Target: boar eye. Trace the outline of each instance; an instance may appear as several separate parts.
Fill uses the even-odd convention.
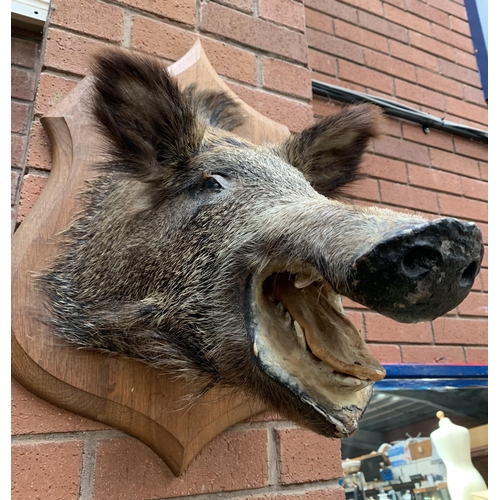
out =
[[[202,181],[202,187],[205,189],[223,189],[226,183],[223,177],[219,175],[206,175]]]

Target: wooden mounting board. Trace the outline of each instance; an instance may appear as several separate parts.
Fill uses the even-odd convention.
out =
[[[250,400],[243,395],[214,389],[190,406],[182,400],[192,392],[190,386],[141,363],[120,357],[63,345],[39,319],[44,315],[43,297],[34,287],[33,274],[42,270],[57,253],[60,232],[67,228],[79,208],[77,194],[93,173],[91,166],[99,157],[100,140],[86,111],[92,78],[87,76],[57,107],[41,120],[52,143],[53,165],[46,187],[14,236],[12,250],[12,374],[19,382],[34,393],[56,405],[123,430],[147,444],[159,455],[177,476],[181,473],[203,446],[227,428],[264,410],[262,403]],[[210,64],[198,41],[184,57],[169,67],[170,74],[176,76],[182,89],[195,81],[201,88],[225,90],[242,104],[247,120],[236,132],[257,144],[278,141],[289,133],[287,128],[263,116],[241,101],[223,82]]]

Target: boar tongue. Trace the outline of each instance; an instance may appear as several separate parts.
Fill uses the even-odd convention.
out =
[[[305,334],[307,344],[314,355],[337,372],[353,376],[363,380],[381,380],[385,375],[385,371],[378,361],[370,354],[358,331],[345,315],[335,309],[319,289],[312,285],[302,289],[297,289],[293,284],[292,280],[281,279],[275,286],[274,293],[293,318],[301,327]]]

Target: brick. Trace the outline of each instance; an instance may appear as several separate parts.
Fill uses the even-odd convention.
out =
[[[464,8],[463,2],[459,3],[452,0],[429,0],[428,3],[431,6],[443,11],[448,14],[453,15],[463,20],[467,20],[467,16],[465,6]]]
[[[259,0],[259,14],[261,18],[267,19],[288,27],[304,32],[305,30],[305,17],[303,3],[298,3],[293,0]]]
[[[399,60],[371,50],[365,50],[365,57],[366,65],[382,72],[397,76],[397,77],[409,80],[413,82],[416,80],[416,74],[414,66],[405,62]]]
[[[379,16],[384,16],[384,9],[383,5],[382,0],[374,0],[367,2],[364,0],[349,0],[348,3],[358,8],[358,9],[362,9],[373,13]]]
[[[52,161],[50,142],[48,137],[40,122],[34,122],[32,127],[27,158],[27,163],[28,168],[37,168],[45,170],[50,170]]]
[[[469,319],[445,317],[441,317],[433,321],[433,326],[435,338],[435,342],[439,344],[479,345],[484,345],[488,343],[488,321],[485,319]]]
[[[27,142],[26,136],[22,135],[17,135],[11,134],[11,167],[24,168],[25,151]]]
[[[337,76],[337,65],[336,58],[332,56],[323,53],[309,48],[309,65],[312,69],[322,73],[326,73],[329,75]],[[322,78],[316,78],[321,81],[326,81]]]
[[[479,178],[480,176],[478,163],[476,160],[437,149],[429,148],[430,150],[431,165],[436,168],[452,172],[461,175],[474,178]]]
[[[16,199],[19,182],[20,175],[19,171],[11,171],[11,205],[14,205]]]
[[[12,447],[11,466],[12,470],[11,495],[11,500],[48,499],[78,500],[79,496],[80,478],[83,444],[79,440],[70,442],[33,444],[16,444]]]
[[[399,42],[394,40],[389,40],[390,48],[390,52],[392,56],[418,66],[424,67],[432,71],[439,71],[439,66],[437,58],[421,50]]]
[[[446,107],[446,111],[454,115],[457,115],[472,121],[486,125],[488,124],[488,112],[487,108],[481,107],[474,104],[465,102],[445,95]]]
[[[430,161],[429,156],[429,150],[426,146],[391,137],[384,136],[376,140],[374,144],[374,149],[375,153],[401,160],[417,164],[429,165]]]
[[[29,70],[16,68],[11,68],[11,97],[14,98],[26,100],[31,100],[34,98],[35,86],[35,75],[33,71]]]
[[[479,164],[480,174],[481,179],[487,181],[488,179],[488,167],[487,163],[481,162],[480,160]]]
[[[420,33],[410,31],[409,35],[411,45],[424,51],[454,62],[455,60],[455,52],[453,47],[444,43],[438,41],[434,38],[429,37]]]
[[[431,24],[428,20],[417,16],[409,12],[395,7],[391,5],[385,5],[384,8],[385,18],[408,29],[431,36],[433,35]]]
[[[152,0],[119,0],[119,3],[126,4],[144,11],[194,26],[196,14],[196,0],[177,0],[174,2],[167,2]]]
[[[342,303],[344,308],[349,309],[367,309],[366,307],[358,303],[353,301],[346,297],[342,297]],[[358,202],[356,202],[356,206],[357,205],[361,204]],[[370,204],[366,204],[367,207]],[[350,310],[349,315],[351,312]]]
[[[263,58],[262,62],[263,86],[265,88],[307,99],[311,99],[312,95],[311,82],[311,74],[310,70],[301,66],[297,66],[274,59]]]
[[[411,186],[384,181],[382,180],[380,183],[381,198],[383,202],[393,205],[416,209],[432,213],[438,213],[438,206],[436,193]]]
[[[446,132],[443,132],[433,128],[430,128],[428,133],[424,133],[422,126],[418,124],[402,122],[403,138],[413,142],[435,147],[440,149],[444,149],[452,152],[454,151],[453,136]]]
[[[352,183],[347,186],[343,190],[348,197],[358,198],[371,201],[380,202],[380,195],[378,181],[374,179],[367,178],[362,180]]]
[[[14,132],[22,134],[27,132],[26,131],[31,110],[31,104],[27,103],[11,102],[11,132]]]
[[[330,99],[322,97],[315,95],[313,95],[312,103],[313,107],[314,115],[323,118],[328,116],[334,113],[340,111],[341,107],[337,102],[329,100]]]
[[[341,86],[345,88],[366,93],[366,87],[349,82],[342,81],[335,77],[330,75],[326,75],[318,73],[313,70],[312,73],[312,79],[326,83],[329,83],[333,85]],[[311,62],[311,56],[310,59]]]
[[[380,52],[389,53],[389,47],[388,40],[384,37],[362,28],[345,22],[341,20],[335,19],[334,22],[335,36],[342,38],[366,47],[369,47]]]
[[[471,54],[455,48],[455,60],[457,65],[463,66],[471,70],[477,74],[478,70],[477,60],[475,54]]]
[[[449,24],[449,17],[447,13],[439,10],[424,3],[420,0],[405,0],[405,6],[408,11],[413,13],[423,18],[442,25],[447,27]]]
[[[13,379],[11,389],[11,433],[14,435],[37,434],[100,430],[109,429],[109,427],[101,423],[90,420],[57,407],[41,399],[33,394]]]
[[[488,201],[488,186],[487,182],[467,178],[463,177],[462,180],[463,193],[466,197],[481,200]]]
[[[460,19],[450,14],[449,19],[449,24],[451,29],[467,37],[471,37],[471,34],[469,22],[466,21],[462,19]]]
[[[131,48],[140,50],[173,61],[180,59],[193,45],[197,38],[194,33],[175,27],[167,23],[136,15],[133,19],[131,38]]]
[[[362,11],[358,11],[359,25],[380,34],[397,40],[404,43],[409,43],[410,39],[409,40],[408,30],[404,27],[400,26],[385,19]]]
[[[279,484],[290,484],[335,479],[343,476],[341,463],[340,440],[323,437],[305,429],[277,429],[276,437],[279,453]]]
[[[378,72],[365,67],[342,60],[338,60],[339,74],[339,78],[342,80],[346,80],[378,89],[390,93],[393,91],[393,78],[387,75],[382,74]]]
[[[230,82],[228,82],[229,87],[245,102],[265,116],[285,125],[292,131],[299,131],[313,123],[313,118],[312,107],[304,103],[266,92],[260,90],[252,89]]]
[[[22,39],[11,36],[11,64],[22,66],[27,68],[34,69],[38,51],[39,43],[29,40]]]
[[[321,31],[331,34],[333,34],[333,19],[329,16],[311,9],[305,7],[305,16],[306,26]]]
[[[401,342],[424,343],[430,343],[432,340],[432,334],[431,325],[429,322],[414,324],[405,324],[399,323],[391,319],[372,313],[365,313],[365,323],[367,338],[367,342],[376,342],[397,343]]]
[[[459,314],[462,316],[479,316],[488,317],[488,294],[475,292],[471,292],[466,298],[458,307]]]
[[[41,192],[47,181],[47,177],[43,177],[31,174],[28,174],[23,177],[21,191],[19,208],[17,216],[19,222],[22,221],[35,202]]]
[[[465,347],[466,362],[470,364],[481,365],[488,365],[488,348],[483,348]]]
[[[418,84],[425,87],[450,95],[460,98],[463,97],[462,85],[456,81],[446,78],[422,68],[417,68],[416,71]]]
[[[486,102],[484,93],[482,89],[478,89],[465,84],[462,84],[463,95],[465,100],[479,105],[483,106],[487,104]]]
[[[306,30],[309,47],[315,48],[323,52],[328,53],[333,51],[335,58],[342,58],[362,64],[364,63],[363,50],[357,43],[353,43],[309,28]]]
[[[488,252],[489,254],[488,248],[490,248],[486,245],[484,248],[484,253],[483,260],[481,264],[481,267],[486,268],[488,267]]]
[[[479,275],[479,279],[481,283],[481,290],[484,292],[488,292],[488,269],[481,268]],[[478,278],[476,278],[476,283],[478,280]]]
[[[396,79],[395,81],[396,95],[416,104],[423,104],[432,107],[433,109],[444,110],[445,108],[445,98],[442,94],[405,81]]]
[[[402,353],[403,363],[414,363],[431,364],[436,363],[445,364],[464,363],[465,361],[464,352],[462,347],[436,346],[418,346],[404,345],[402,348]]]
[[[481,88],[481,84],[479,74],[477,70],[472,70],[468,68],[458,65],[454,62],[447,61],[443,59],[438,58],[439,70],[440,74],[446,77],[463,82],[472,86],[479,88]]]
[[[251,52],[237,48],[227,43],[203,37],[201,39],[202,45],[211,64],[220,76],[226,76],[235,80],[255,85],[257,80],[256,76],[257,72],[256,67],[256,55]]]
[[[232,431],[221,434],[208,444],[196,457],[185,472],[180,477],[175,477],[162,460],[149,448],[141,442],[128,438],[104,440],[99,442],[96,455],[96,471],[94,481],[94,500],[123,499],[165,498],[215,492],[256,488],[265,486],[269,483],[267,454],[268,438],[267,430],[250,430],[248,431]]]
[[[459,33],[455,32],[450,29],[434,24],[433,27],[434,36],[436,39],[460,49],[466,52],[474,53],[474,48],[472,42],[471,36],[465,36]]]
[[[456,217],[481,221],[486,222],[488,219],[488,206],[486,202],[479,201],[461,197],[439,193],[438,195],[440,210],[440,214]]]
[[[374,155],[366,155],[362,163],[362,170],[371,176],[403,183],[407,183],[408,180],[407,175],[406,166],[404,162]]]
[[[51,14],[51,24],[108,40],[116,42],[120,42],[122,37],[123,11],[120,7],[107,4],[97,0],[81,0],[78,2],[67,2],[59,0],[55,2],[55,8]]]
[[[253,14],[254,10],[254,7],[253,0],[222,0],[221,3],[228,6],[247,13],[252,14]]]
[[[209,32],[235,40],[250,47],[265,50],[288,58],[303,63],[307,62],[307,43],[304,35],[264,20],[255,18],[242,13],[214,3],[210,2],[203,5],[201,12],[201,22],[200,27],[201,31]]]
[[[48,32],[44,63],[44,65],[48,68],[71,73],[75,75],[84,76],[90,73],[90,65],[93,55],[102,51],[110,47],[107,43],[88,38],[83,36],[65,32],[55,28],[50,28]]]
[[[424,167],[413,165],[408,165],[408,176],[411,185],[422,187],[437,191],[443,191],[455,194],[462,195],[462,186],[460,176],[446,172]]]
[[[356,9],[348,5],[338,2],[333,2],[330,0],[304,0],[304,5],[310,8],[315,10],[329,15],[335,19],[342,19],[349,22],[356,24],[357,22],[357,13]]]
[[[52,109],[67,95],[75,88],[78,83],[78,81],[63,77],[42,73],[40,76],[35,104],[34,112],[35,116],[41,116],[47,114]]]
[[[396,363],[401,363],[402,359],[400,346],[392,344],[368,344],[368,348],[370,352],[379,362],[383,364]]]

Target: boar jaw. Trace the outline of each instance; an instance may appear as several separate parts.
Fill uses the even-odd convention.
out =
[[[340,298],[324,278],[308,264],[287,267],[280,272],[269,270],[253,278],[247,297],[248,305],[247,327],[253,344],[253,353],[257,365],[270,377],[284,386],[320,414],[335,427],[336,437],[346,437],[354,432],[371,396],[373,383],[385,377],[385,370],[369,352],[357,329],[344,314]]]

